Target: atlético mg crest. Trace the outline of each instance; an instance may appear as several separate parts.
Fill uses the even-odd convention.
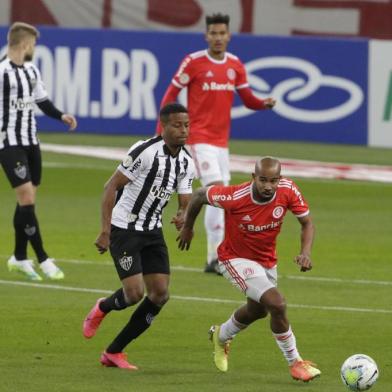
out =
[[[133,263],[133,259],[132,256],[123,256],[123,257],[119,259],[119,263],[122,269],[126,271],[129,271]]]
[[[19,177],[21,179],[25,179],[27,174],[27,169],[25,165],[21,165],[20,162],[17,162],[17,166],[14,169],[14,171],[17,177]]]

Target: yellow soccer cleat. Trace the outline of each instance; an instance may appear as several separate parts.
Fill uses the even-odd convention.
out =
[[[220,342],[219,337],[220,326],[215,325],[210,327],[209,333],[210,339],[214,346],[214,362],[216,366],[219,370],[223,372],[227,372],[228,368],[228,357],[230,344],[232,340],[231,338],[225,342]]]

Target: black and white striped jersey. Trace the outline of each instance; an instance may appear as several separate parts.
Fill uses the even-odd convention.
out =
[[[36,133],[36,122],[34,114],[34,104],[48,99],[47,93],[43,84],[39,70],[32,62],[27,62],[21,66],[16,65],[7,57],[0,61],[0,150],[5,147],[21,145],[24,146],[39,144]]]
[[[167,204],[173,192],[180,194],[192,194],[192,184],[195,170],[193,160],[187,151],[183,146],[175,158],[171,155],[161,136],[158,136],[145,141],[139,141],[130,148],[126,157],[117,169],[131,180],[124,188],[121,196],[113,209],[111,223],[115,226],[122,228],[129,228],[141,231],[147,231],[162,227],[162,211]]]

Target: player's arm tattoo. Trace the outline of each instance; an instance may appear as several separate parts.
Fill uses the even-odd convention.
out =
[[[209,204],[207,197],[207,188],[199,188],[194,192],[190,201],[187,208],[185,219],[184,227],[189,229],[193,229],[194,223],[201,209],[204,204]]]

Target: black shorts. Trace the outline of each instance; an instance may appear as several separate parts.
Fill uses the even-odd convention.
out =
[[[163,236],[162,229],[157,229],[145,232],[120,228],[112,226],[110,241],[110,252],[112,257],[118,274],[121,280],[127,277],[141,273],[144,275],[155,273],[170,274],[169,260],[167,247]]]
[[[12,187],[14,188],[31,181],[33,185],[37,186],[41,183],[42,163],[41,153],[39,145],[32,145],[30,146],[13,146],[0,149],[0,162]]]

